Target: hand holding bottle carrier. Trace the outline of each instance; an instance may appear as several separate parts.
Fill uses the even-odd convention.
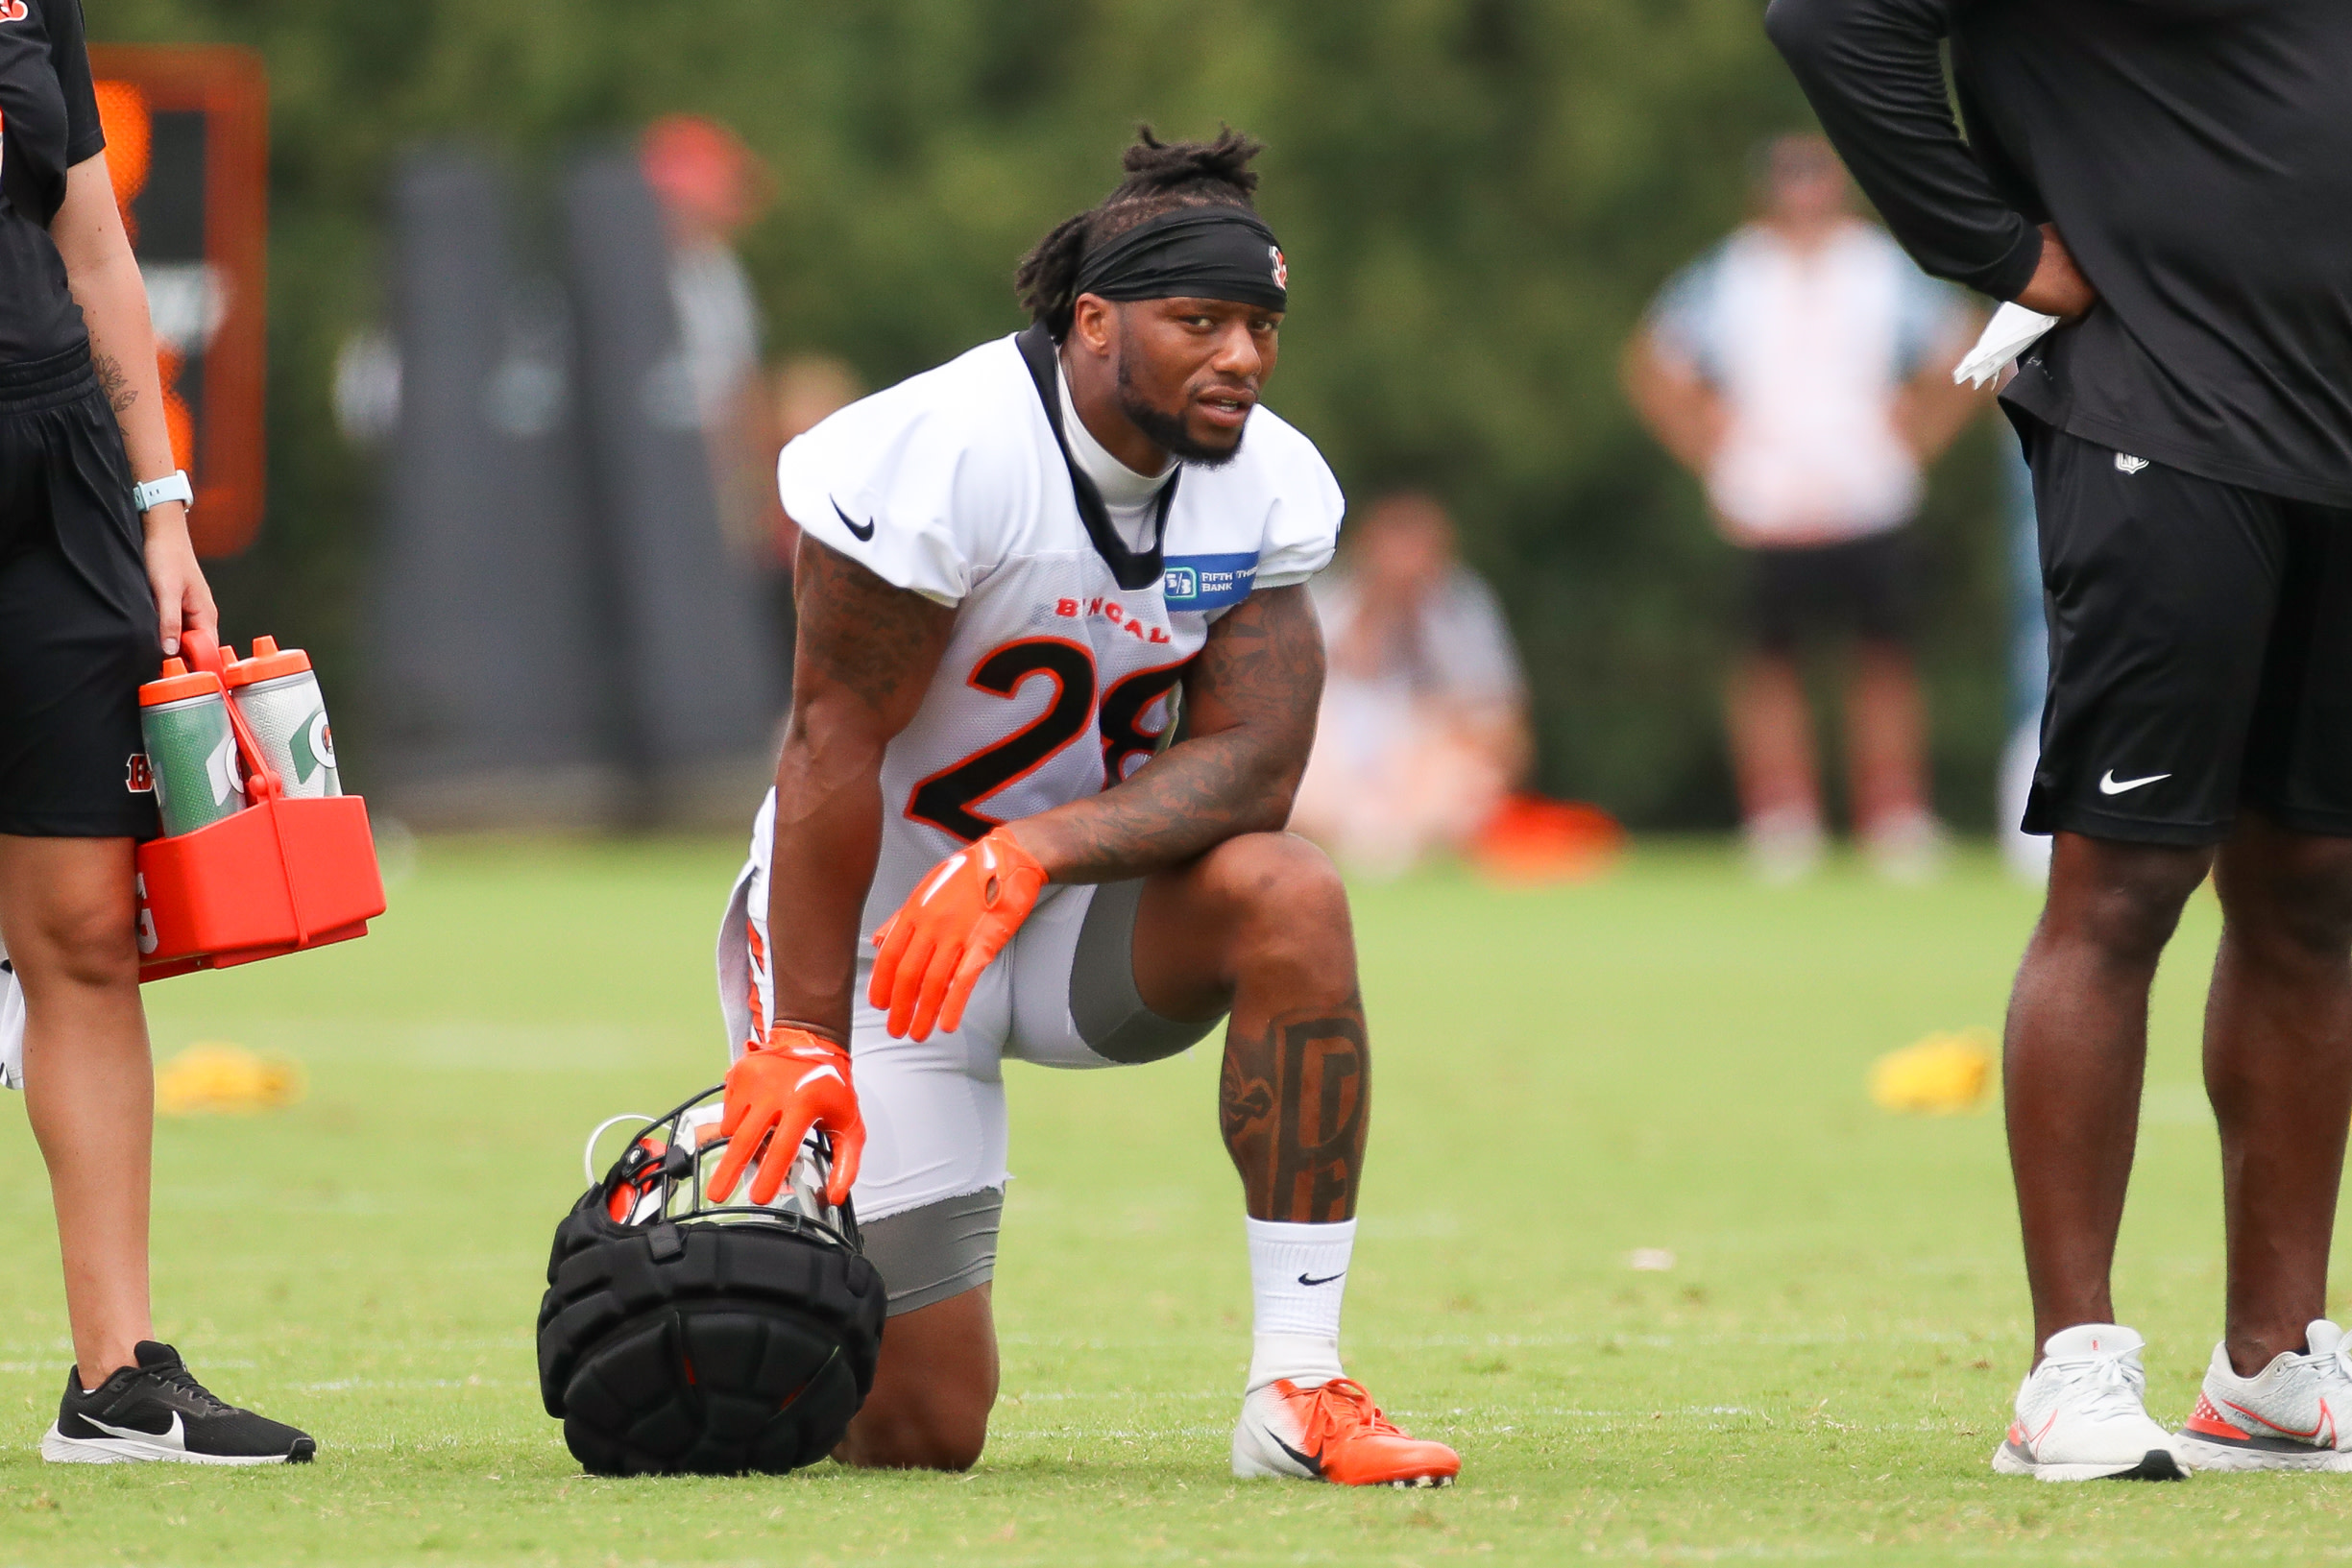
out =
[[[326,706],[306,654],[258,637],[247,660],[193,632],[182,639],[184,656],[165,660],[160,677],[139,688],[145,757],[134,763],[157,795],[163,834],[136,850],[137,941],[143,980],[245,962],[359,936],[385,905],[363,800],[343,795]],[[0,1086],[21,1088],[22,995],[0,949]]]
[[[342,793],[330,725],[306,654],[259,638],[246,660],[202,636],[183,637],[184,659],[166,660],[163,676],[141,689],[150,771],[163,815],[164,836],[140,845],[137,857],[142,977],[154,979],[198,968],[224,967],[358,936],[385,906],[364,801]]]

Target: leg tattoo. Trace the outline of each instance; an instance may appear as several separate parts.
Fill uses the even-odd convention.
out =
[[[1354,1215],[1369,1121],[1369,1052],[1361,998],[1352,994],[1341,1007],[1277,1014],[1254,1039],[1235,1030],[1227,1039],[1221,1084],[1220,1123],[1230,1155],[1243,1179],[1248,1214],[1258,1219],[1336,1223]]]

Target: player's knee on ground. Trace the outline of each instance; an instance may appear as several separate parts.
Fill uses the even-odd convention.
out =
[[[983,1449],[995,1387],[981,1387],[968,1379],[909,1377],[890,1380],[880,1379],[835,1456],[840,1462],[857,1467],[928,1469],[962,1472],[976,1463]]]
[[[886,1327],[873,1387],[835,1456],[842,1463],[860,1467],[965,1470],[977,1461],[984,1446],[988,1417],[998,1390],[999,1374],[988,1290],[985,1285],[893,1316]]]
[[[1243,834],[1211,851],[1202,867],[1221,902],[1229,908],[1234,946],[1230,966],[1237,975],[1246,969],[1293,969],[1311,975],[1336,969],[1353,969],[1352,932],[1345,883],[1328,856],[1309,841],[1285,832]]]

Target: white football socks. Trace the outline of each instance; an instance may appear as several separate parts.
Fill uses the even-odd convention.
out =
[[[1302,1387],[1314,1387],[1342,1376],[1338,1340],[1343,1296],[1356,1228],[1354,1219],[1334,1223],[1294,1223],[1246,1218],[1253,1294],[1253,1351],[1246,1389],[1252,1390],[1284,1377]]]

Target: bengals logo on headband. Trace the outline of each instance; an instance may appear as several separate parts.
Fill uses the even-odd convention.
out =
[[[1287,289],[1287,265],[1283,254],[1277,247],[1269,246],[1273,280],[1278,288]]]

